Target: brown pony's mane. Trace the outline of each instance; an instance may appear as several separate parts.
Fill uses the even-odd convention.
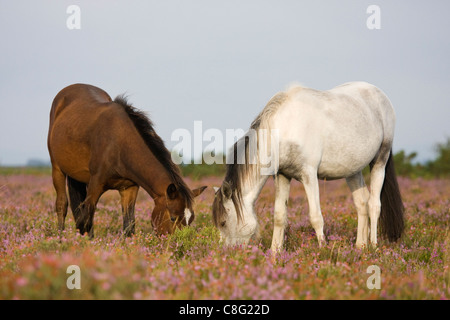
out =
[[[144,112],[134,107],[127,101],[127,97],[123,94],[118,96],[114,100],[114,102],[122,106],[150,150],[153,154],[166,170],[175,186],[176,186],[179,193],[185,198],[187,207],[192,210],[193,200],[194,197],[192,192],[182,178],[180,169],[177,165],[173,163],[170,152],[166,148],[162,139],[158,136],[153,127],[153,123]]]

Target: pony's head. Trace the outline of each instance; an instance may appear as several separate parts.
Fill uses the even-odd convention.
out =
[[[216,190],[212,209],[213,213],[213,222],[220,232],[221,241],[226,245],[247,244],[251,237],[254,235],[257,228],[257,223],[253,210],[253,204],[248,204],[242,199],[240,190],[239,190],[226,181],[224,181],[221,187]]]
[[[164,234],[166,233],[171,234],[178,228],[190,225],[194,219],[195,214],[194,214],[192,202],[192,198],[197,196],[203,192],[206,186],[201,187],[193,190],[189,190],[189,193],[183,192],[183,188],[178,188],[172,183],[167,188],[165,195],[155,198],[155,206],[152,213],[152,226],[158,234]]]
[[[158,135],[154,129],[151,120],[147,117],[145,113],[135,108],[129,103],[123,94],[115,98],[114,102],[122,106],[147,146],[161,167],[167,178],[162,185],[158,186],[158,193],[154,190],[155,196],[151,195],[156,203],[151,217],[152,225],[158,234],[168,233],[170,234],[174,232],[176,228],[190,224],[194,220],[193,203],[193,199],[204,191],[205,186],[194,190],[190,189],[183,180],[180,169],[172,160],[171,154],[164,145],[164,141]]]

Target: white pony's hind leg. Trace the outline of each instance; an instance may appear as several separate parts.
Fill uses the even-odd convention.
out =
[[[370,229],[370,241],[373,247],[377,245],[377,225],[380,214],[381,208],[381,204],[380,197],[382,185],[384,181],[384,168],[376,169],[374,168],[371,174],[371,186],[369,202]]]
[[[380,153],[371,169],[370,194],[369,203],[370,231],[370,241],[373,247],[377,245],[377,225],[381,210],[381,202],[380,198],[383,185],[385,177],[385,169],[387,161],[389,156],[389,152],[385,153]],[[389,151],[391,149],[385,148]]]
[[[354,203],[357,210],[358,218],[358,223],[356,245],[359,248],[366,247],[368,240],[368,208],[369,192],[365,184],[364,179],[362,172],[360,172],[346,179],[348,185],[352,193]]]
[[[275,179],[275,184],[276,192],[275,199],[274,222],[274,228],[271,249],[272,252],[275,253],[281,250],[283,244],[284,238],[285,229],[287,222],[287,204],[289,196],[290,186],[290,179],[281,174],[278,174]]]
[[[308,201],[309,207],[309,213],[310,221],[316,233],[317,238],[320,246],[322,246],[325,242],[325,237],[323,231],[324,222],[320,206],[319,187],[317,173],[317,169],[309,167],[305,167],[302,172],[302,182],[304,186]]]

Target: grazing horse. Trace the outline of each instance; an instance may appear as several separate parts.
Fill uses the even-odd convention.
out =
[[[77,227],[82,235],[86,232],[93,238],[93,220],[97,203],[101,195],[108,189],[114,189],[119,191],[121,198],[124,234],[128,236],[135,232],[135,220],[134,209],[139,186],[143,188],[154,200],[155,204],[151,218],[152,224],[157,233],[171,233],[178,227],[190,224],[194,220],[193,203],[194,197],[200,194],[206,187],[190,190],[183,180],[178,167],[172,162],[170,153],[165,147],[163,141],[156,133],[151,122],[145,114],[130,105],[124,96],[118,96],[114,100],[102,89],[87,84],[75,84],[62,89],[54,98],[50,114],[50,121],[48,137],[48,145],[52,166],[52,180],[57,193],[56,204],[59,230],[63,230],[67,213],[68,201],[66,193],[66,181],[67,181],[71,207]]]
[[[350,82],[326,91],[320,91],[300,86],[292,86],[286,91],[277,93],[268,103],[251,125],[249,132],[268,130],[271,134],[259,135],[256,144],[250,145],[253,140],[247,135],[238,140],[230,152],[232,161],[227,161],[227,172],[221,187],[217,188],[213,206],[213,221],[220,231],[221,237],[225,244],[247,243],[257,230],[257,218],[254,207],[255,202],[269,176],[273,175],[275,179],[274,229],[271,248],[273,252],[279,251],[283,245],[284,233],[287,222],[287,202],[289,197],[290,181],[293,178],[303,183],[307,197],[309,206],[309,217],[320,246],[325,240],[323,229],[324,224],[320,206],[318,179],[331,180],[345,178],[352,193],[358,216],[358,221],[356,245],[361,248],[368,245],[370,218],[370,240],[372,245],[377,245],[377,222],[381,214],[382,233],[392,242],[400,238],[404,228],[404,209],[395,173],[392,151],[395,121],[395,115],[390,101],[382,91],[373,85],[363,82]],[[264,167],[260,160],[262,156],[259,151],[262,149],[275,151],[276,167],[270,174],[261,174]],[[370,168],[370,192],[365,184],[362,171],[368,164]],[[277,137],[277,142],[273,142],[273,136]]]

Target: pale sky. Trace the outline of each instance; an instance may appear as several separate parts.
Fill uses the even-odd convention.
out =
[[[338,0],[307,1],[295,0],[273,0],[215,1],[209,0],[121,1],[36,1],[0,0],[0,165],[24,165],[30,158],[49,160],[46,143],[49,113],[53,98],[65,86],[80,82],[95,85],[107,91],[113,97],[126,91],[133,105],[148,112],[157,132],[170,148],[175,145],[170,134],[181,127],[193,133],[194,121],[202,121],[203,130],[214,128],[223,131],[235,128],[248,129],[251,122],[273,95],[293,82],[324,91],[347,81],[367,81],[379,87],[388,95],[396,110],[397,118],[394,152],[404,149],[408,152],[418,151],[420,161],[435,157],[433,146],[449,137],[450,103],[448,97],[450,86],[450,2],[446,0],[417,1],[405,0],[388,1]],[[66,11],[70,4],[80,7],[80,29],[71,30],[65,25],[70,15]],[[380,29],[368,30],[366,22],[370,15],[366,11],[371,4],[380,7]]]

